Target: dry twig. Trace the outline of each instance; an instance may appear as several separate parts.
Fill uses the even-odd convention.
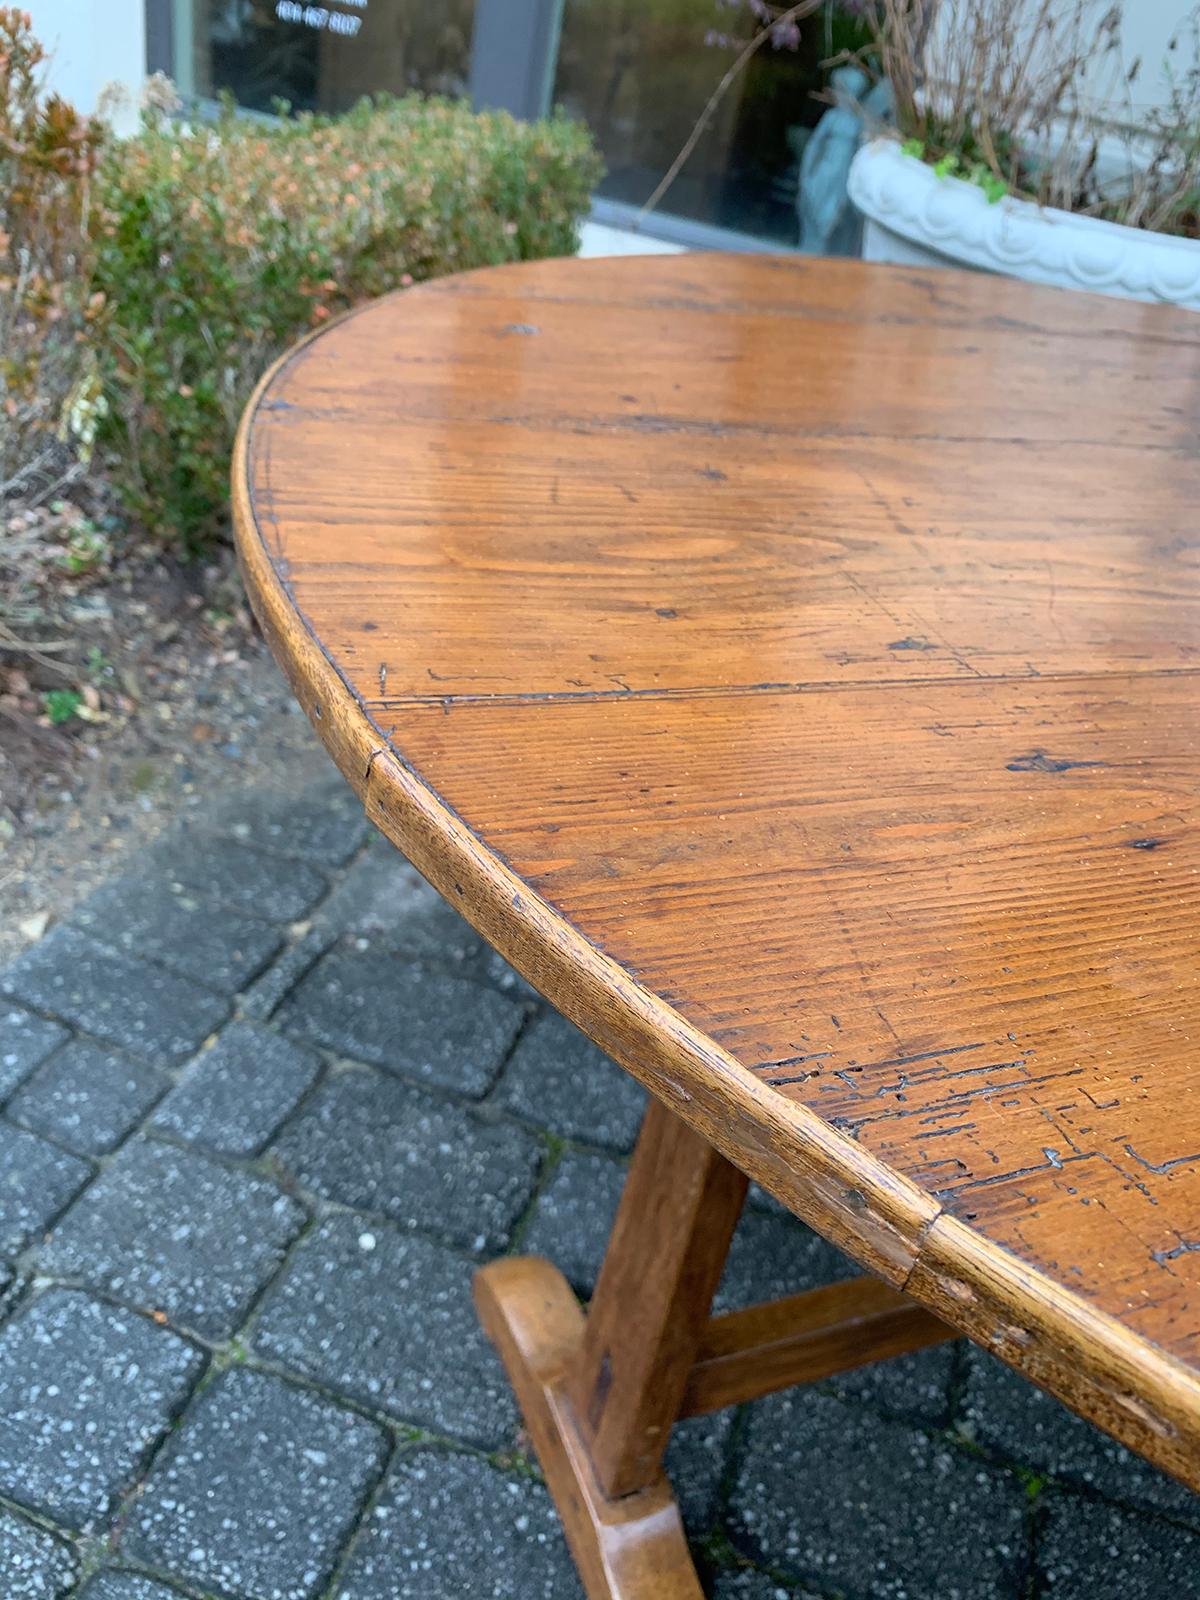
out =
[[[676,157],[639,213],[639,221],[655,208],[676,178],[707,128],[726,94],[752,58],[766,43],[779,36],[779,31],[825,8],[826,0],[801,0],[770,18],[747,42],[721,78]]]

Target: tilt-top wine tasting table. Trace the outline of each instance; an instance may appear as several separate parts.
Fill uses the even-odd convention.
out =
[[[309,338],[270,371],[245,414],[233,473],[237,539],[253,605],[303,707],[372,820],[522,974],[652,1092],[604,1266],[586,1316],[558,1270],[542,1259],[502,1258],[477,1273],[477,1306],[509,1373],[589,1596],[673,1600],[701,1594],[661,1459],[673,1422],[964,1333],[1195,1490],[1200,1481],[1200,319],[1180,311],[1032,287],[997,277],[769,256],[687,255],[518,264],[430,282],[365,307]],[[861,1278],[713,1318],[710,1303],[751,1177],[862,1266]]]

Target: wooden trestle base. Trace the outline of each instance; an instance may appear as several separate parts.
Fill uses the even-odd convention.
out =
[[[746,1177],[656,1101],[647,1111],[596,1290],[586,1317],[561,1272],[541,1257],[505,1258],[481,1268],[474,1281],[479,1316],[508,1373],[589,1600],[703,1600],[663,1458],[674,1422],[954,1338],[956,1332],[882,1281],[861,1277],[717,1317],[708,1314],[746,1191]]]

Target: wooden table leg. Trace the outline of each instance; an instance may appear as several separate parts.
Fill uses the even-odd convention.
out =
[[[506,1366],[590,1600],[701,1600],[702,1595],[662,1457],[694,1363],[747,1187],[746,1178],[662,1105],[651,1102],[631,1165],[608,1249],[586,1322],[566,1281],[550,1263],[535,1258],[498,1260],[478,1272],[475,1293],[480,1315]]]
[[[599,1482],[610,1497],[622,1497],[645,1486],[657,1472],[693,1366],[748,1187],[746,1177],[660,1103],[652,1102],[645,1118],[587,1318],[582,1351],[571,1378],[571,1399]]]
[[[710,1308],[746,1192],[747,1179],[665,1108],[653,1102],[646,1115],[587,1319],[561,1273],[541,1258],[510,1258],[490,1263],[475,1275],[475,1296],[481,1319],[508,1372],[590,1600],[703,1600],[662,1458],[672,1426],[680,1417],[719,1408],[955,1337],[953,1331],[905,1295],[872,1277],[849,1280],[710,1319]]]

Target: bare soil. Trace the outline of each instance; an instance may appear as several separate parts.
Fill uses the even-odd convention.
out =
[[[181,560],[149,544],[127,545],[81,572],[68,570],[61,554],[69,545],[48,529],[52,553],[37,584],[36,616],[18,636],[58,646],[53,652],[0,650],[0,961],[37,937],[100,881],[111,875],[176,818],[225,790],[260,785],[284,789],[326,768],[327,760],[266,649],[249,612],[229,548],[202,563]],[[56,690],[65,690],[77,707],[55,726],[51,715]]]

